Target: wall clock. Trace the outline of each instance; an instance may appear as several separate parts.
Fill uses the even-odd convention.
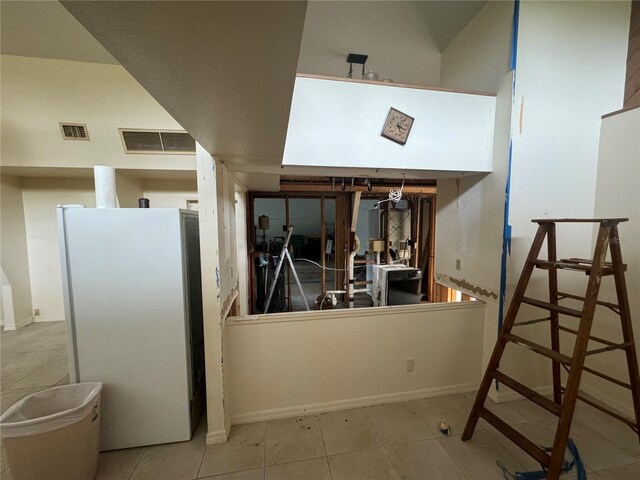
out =
[[[414,119],[414,118],[393,108],[390,108],[381,135],[386,138],[402,145],[406,144]]]

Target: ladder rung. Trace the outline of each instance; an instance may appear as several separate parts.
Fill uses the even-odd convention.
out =
[[[543,408],[557,416],[560,416],[561,406],[510,377],[497,370],[489,373],[493,378],[503,384],[515,391],[524,397],[534,402]]]
[[[356,281],[352,284],[355,286],[359,286],[368,285],[373,283],[373,281]]]
[[[581,311],[546,302],[545,302],[527,297],[522,297],[521,301],[524,303],[544,309],[579,318],[583,315]]]
[[[541,318],[524,321],[514,323],[513,326],[522,326],[539,323],[542,322],[551,320],[551,318],[549,317],[543,317],[545,318]]]
[[[596,304],[607,307],[619,315],[620,306],[616,304],[608,302],[602,301],[596,301]],[[584,297],[573,294],[562,292],[557,292],[559,299],[567,298],[581,301],[585,301]]]
[[[584,402],[601,411],[615,418],[631,427],[634,431],[638,432],[638,426],[635,421],[624,416],[614,411],[609,409],[598,402],[589,396],[581,392],[577,396],[577,398]],[[561,389],[562,392],[566,391],[566,387],[562,386]]]
[[[550,456],[539,447],[532,442],[484,407],[480,407],[477,414],[484,419],[533,458],[545,468],[549,466],[550,462]]]
[[[532,219],[531,222],[540,224],[551,223],[595,223],[616,224],[621,222],[625,222],[629,221],[629,218],[595,218],[591,219],[581,218],[561,218],[555,219],[544,218],[540,219]]]
[[[634,345],[634,341],[628,341],[623,343],[619,344],[608,345],[608,346],[592,350],[586,352],[585,355],[590,355],[602,353],[611,351],[619,349],[624,350],[628,347]]]
[[[589,339],[606,345],[611,346],[617,345],[617,344],[608,340],[602,339],[602,338],[589,335]],[[580,334],[579,333],[578,331],[561,325],[558,325],[558,329],[576,335]]]
[[[573,262],[557,261],[535,260],[532,263],[537,267],[543,269],[559,269],[584,272],[585,274],[589,275],[592,269],[592,265],[587,265]],[[614,272],[611,266],[603,266],[602,273],[603,276],[610,275]]]
[[[508,333],[503,335],[504,338],[512,342],[534,351],[542,355],[564,364],[571,365],[572,361],[571,357],[565,355],[548,348],[535,343],[531,341],[515,335]]]
[[[625,388],[630,389],[632,388],[630,384],[622,381],[603,373],[586,366],[583,366],[583,370],[606,380],[610,382]]]
[[[565,259],[561,259],[562,262],[581,264],[586,264],[590,266],[593,264],[593,260],[589,259],[585,259],[572,257],[571,258]],[[611,262],[604,262],[604,266],[607,267],[611,268],[613,267],[613,263]],[[627,271],[627,264],[622,264],[623,271]]]

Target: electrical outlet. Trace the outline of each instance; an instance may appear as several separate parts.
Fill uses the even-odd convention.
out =
[[[39,316],[40,314],[40,309],[37,308],[33,310],[33,315],[35,316]]]
[[[406,372],[413,372],[415,369],[415,359],[411,358],[406,360]]]
[[[456,259],[455,266],[456,270],[460,271],[461,269],[461,261],[460,259]]]

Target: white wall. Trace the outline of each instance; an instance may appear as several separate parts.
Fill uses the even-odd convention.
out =
[[[289,198],[289,216],[290,224],[294,226],[294,235],[319,236],[321,232],[320,201],[319,195],[318,198]],[[273,240],[274,236],[285,236],[282,227],[286,223],[285,198],[256,198],[254,202],[254,223],[257,229],[259,216],[266,215],[270,218],[270,228],[265,231],[267,240]],[[335,200],[326,198],[325,203],[325,223],[335,223]],[[258,244],[262,241],[262,231],[258,228],[256,232]]]
[[[363,255],[368,248],[368,241],[370,237],[369,230],[369,212],[377,206],[379,200],[363,199],[360,202],[356,232],[361,244],[358,254]]]
[[[486,303],[483,333],[477,341],[483,345],[482,369],[486,364],[494,345],[498,330],[500,276],[505,198],[512,116],[512,87],[513,77],[510,72],[511,34],[513,2],[489,2],[449,45],[442,54],[442,87],[497,92],[495,123],[493,142],[493,172],[485,176],[481,175],[448,180],[439,180],[436,207],[436,234],[435,271],[436,281],[480,299]],[[492,389],[490,395],[497,400],[496,392]],[[456,269],[456,260],[460,260],[460,270]]]
[[[195,155],[171,155],[125,154],[117,128],[167,129],[183,129],[122,66],[3,55],[1,77],[2,119],[1,123],[2,159],[3,166],[28,167],[91,167],[95,165],[107,165],[125,169],[142,168],[177,170],[195,170]],[[64,141],[58,122],[86,123],[91,141]]]
[[[308,313],[291,313],[228,319],[223,338],[225,355],[225,403],[235,424],[261,420],[446,394],[474,390],[479,383],[482,346],[477,340],[482,337],[484,306],[480,301],[453,305],[408,306]],[[415,372],[405,373],[408,358],[415,358]]]
[[[511,256],[508,267],[507,305],[523,265],[537,226],[530,221],[534,218],[592,217],[596,198],[597,166],[601,115],[622,108],[625,75],[630,6],[629,2],[520,2],[520,14],[514,109],[512,118],[513,144],[509,222],[512,228]],[[591,230],[582,226],[562,225],[557,230],[558,257],[592,257]],[[550,384],[550,367],[541,357],[513,348],[514,355],[525,360],[517,370],[519,377],[529,385],[544,387]],[[565,272],[559,276],[559,285],[562,291],[584,292],[586,287],[585,277]],[[548,298],[547,274],[536,271],[526,295],[536,298]],[[527,332],[533,340],[549,344],[548,325],[532,326]],[[543,311],[528,307],[522,311],[522,318],[535,318]],[[570,351],[573,339],[562,344],[564,351]],[[525,361],[533,357],[539,362]],[[510,355],[505,361],[512,364]]]
[[[381,84],[367,84],[344,81],[298,77],[296,81],[283,160],[283,165],[295,166],[386,168],[423,170],[489,172],[491,168],[493,133],[496,98],[492,96],[398,87]],[[415,118],[407,143],[400,145],[381,136],[382,128],[391,106]]]
[[[619,228],[623,260],[628,266],[625,274],[636,343],[636,351],[640,354],[640,298],[637,294],[640,282],[640,107],[602,120],[598,161],[594,217],[628,217],[630,222],[620,223]],[[586,391],[633,417],[630,392],[589,374],[583,376],[583,386]],[[620,350],[590,357],[589,363],[593,368],[625,381],[628,377],[626,358]],[[593,329],[593,335],[622,342],[619,317],[607,309],[598,307]],[[613,279],[607,276],[602,282],[599,298],[618,304]]]
[[[28,251],[31,284],[30,285],[34,308],[40,309],[40,316],[35,320],[64,320],[65,316],[64,309],[60,258],[56,214],[56,206],[63,204],[82,204],[88,207],[95,207],[94,179],[86,178],[24,178],[22,196],[24,203],[24,220],[26,228],[26,244]]]
[[[542,217],[592,217],[595,198],[600,115],[622,107],[629,13],[629,2],[521,2],[514,101],[510,120],[504,120],[508,111],[509,85],[504,76],[498,99],[496,133],[494,172],[481,180],[439,181],[436,256],[436,271],[443,274],[444,283],[452,279],[472,279],[496,289],[502,229],[500,220],[504,210],[504,187],[507,171],[508,134],[510,129],[513,140],[510,205],[511,253],[507,265],[506,310],[536,230],[530,219]],[[495,80],[487,65],[508,65],[505,33],[510,22],[506,4],[490,2],[444,52],[442,67],[443,87],[489,88]],[[551,382],[547,361],[516,347],[508,348],[503,363],[506,371],[527,384],[545,390]],[[591,231],[563,225],[558,232],[558,255],[591,256]],[[497,305],[492,302],[487,305],[484,342],[485,363],[495,343],[497,331]],[[535,271],[527,295],[543,299],[548,296],[546,275]],[[549,344],[548,326],[530,326],[522,334],[543,344]],[[560,282],[566,290],[580,292],[585,288],[584,279],[560,274]],[[537,318],[542,311],[522,306],[520,318]],[[461,271],[455,271],[455,258],[461,258]],[[479,58],[476,45],[488,46]],[[563,349],[569,349],[571,344],[563,336]]]
[[[448,88],[467,89],[475,89],[481,91],[496,92],[505,73],[510,70],[510,62],[512,19],[514,8],[514,1],[491,1],[484,7],[446,48],[442,54],[441,77],[441,85]]]
[[[82,204],[88,207],[95,207],[95,192],[93,178],[27,177],[22,179],[21,193],[24,204],[24,221],[26,229],[25,243],[28,253],[30,276],[30,288],[33,299],[33,308],[41,309],[36,321],[57,320],[64,320],[64,314],[56,215],[56,206],[62,204]],[[197,199],[195,180],[147,180],[118,174],[116,179],[119,205],[123,208],[137,208],[138,204],[137,199],[144,195],[150,199],[151,208],[186,208],[186,198]]]
[[[345,77],[348,71],[347,53],[369,54],[365,68],[378,72],[381,79],[386,76],[399,83],[438,86],[440,78],[440,52],[422,20],[419,2],[344,1],[340,2],[310,1],[307,8],[298,68],[298,72]],[[354,78],[361,78],[361,65],[354,65]]]
[[[1,239],[0,250],[2,270],[11,286],[15,326],[20,327],[25,325],[32,318],[32,298],[30,285],[29,266],[24,215],[24,208],[21,190],[22,186],[21,179],[2,174],[0,189],[0,219]]]
[[[142,179],[142,185],[144,192],[144,197],[149,199],[150,208],[187,208],[187,200],[197,200],[198,197],[195,173],[193,179],[178,179],[172,180],[166,179]]]

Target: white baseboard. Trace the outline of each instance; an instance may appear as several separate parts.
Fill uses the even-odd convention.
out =
[[[225,416],[224,429],[207,433],[206,438],[206,444],[209,445],[218,444],[227,442],[230,433],[231,427],[231,416]]]
[[[470,383],[441,387],[437,387],[418,390],[401,392],[348,399],[313,404],[301,405],[243,413],[231,416],[231,424],[233,425],[280,419],[296,416],[313,414],[357,408],[381,404],[399,402],[462,393],[475,392],[480,386],[476,383]]]
[[[33,317],[35,323],[47,322],[60,321],[65,321],[65,317],[61,317],[57,315],[49,315],[45,316],[37,316]]]

